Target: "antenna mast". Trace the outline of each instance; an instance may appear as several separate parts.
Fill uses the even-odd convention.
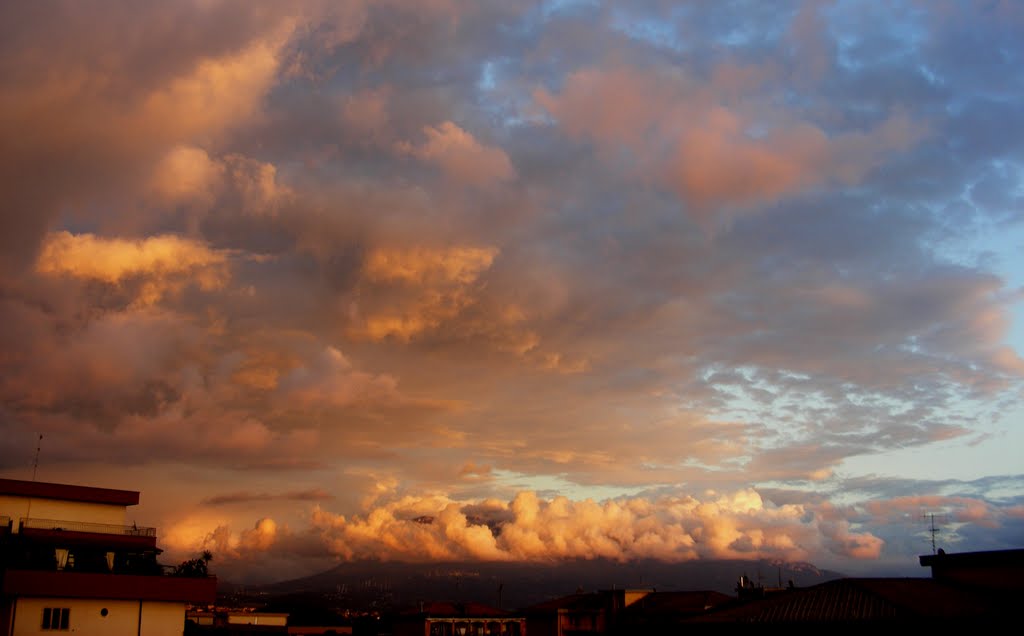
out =
[[[935,525],[935,517],[934,513],[931,513],[923,516],[929,518],[930,522],[928,530],[930,537],[931,544],[933,555],[936,554],[936,535],[941,531]]]
[[[39,434],[37,442],[37,447],[34,459],[33,466],[32,481],[35,482],[38,466],[39,458],[41,450],[41,440],[43,439],[43,435]]]

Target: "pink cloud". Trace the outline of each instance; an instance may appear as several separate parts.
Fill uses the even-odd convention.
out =
[[[922,137],[925,128],[898,111],[871,130],[827,134],[822,128],[753,95],[772,74],[771,69],[739,66],[724,61],[705,82],[675,71],[618,66],[590,68],[570,73],[558,95],[539,88],[533,98],[570,138],[593,141],[614,162],[623,148],[629,150],[637,179],[651,179],[679,196],[693,217],[705,224],[753,206],[835,182],[847,184],[859,182],[869,170],[883,162],[888,154],[905,150]]]
[[[416,145],[405,142],[395,146],[399,151],[437,165],[447,177],[459,183],[470,185],[485,186],[513,179],[516,173],[507,155],[502,149],[481,144],[469,133],[449,120],[436,127],[427,126],[422,129],[427,140]]]

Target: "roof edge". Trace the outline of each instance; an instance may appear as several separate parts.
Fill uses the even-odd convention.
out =
[[[0,495],[28,497],[102,504],[130,506],[138,504],[140,495],[139,491],[134,491],[65,484],[8,479],[0,478]]]

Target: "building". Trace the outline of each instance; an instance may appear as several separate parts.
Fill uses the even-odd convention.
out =
[[[430,602],[421,604],[415,609],[397,616],[393,623],[393,635],[398,636],[526,636],[525,619],[521,616],[479,603]]]
[[[139,503],[139,492],[62,484],[0,479],[0,634],[11,636],[67,631],[87,636],[179,636],[184,632],[186,603],[205,604],[215,602],[216,578],[176,576],[158,563],[157,529],[127,523],[127,508]]]
[[[527,629],[531,636],[576,636],[588,634],[608,634],[610,624],[609,609],[609,599],[599,593],[576,593],[536,604],[524,609],[527,620]]]
[[[693,617],[702,615],[717,608],[734,602],[735,598],[719,592],[718,591],[688,591],[652,592],[643,596],[620,611],[613,632],[620,634],[656,634],[681,633],[685,621]]]

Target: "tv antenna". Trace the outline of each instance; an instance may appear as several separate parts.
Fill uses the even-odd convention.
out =
[[[38,466],[39,458],[41,450],[41,442],[43,438],[43,434],[39,434],[37,442],[37,447],[34,458],[33,465],[32,481],[35,482]]]
[[[929,518],[929,526],[928,531],[930,535],[930,539],[933,555],[937,553],[936,546],[936,536],[941,530],[935,526],[935,513],[929,513],[922,516]]]

